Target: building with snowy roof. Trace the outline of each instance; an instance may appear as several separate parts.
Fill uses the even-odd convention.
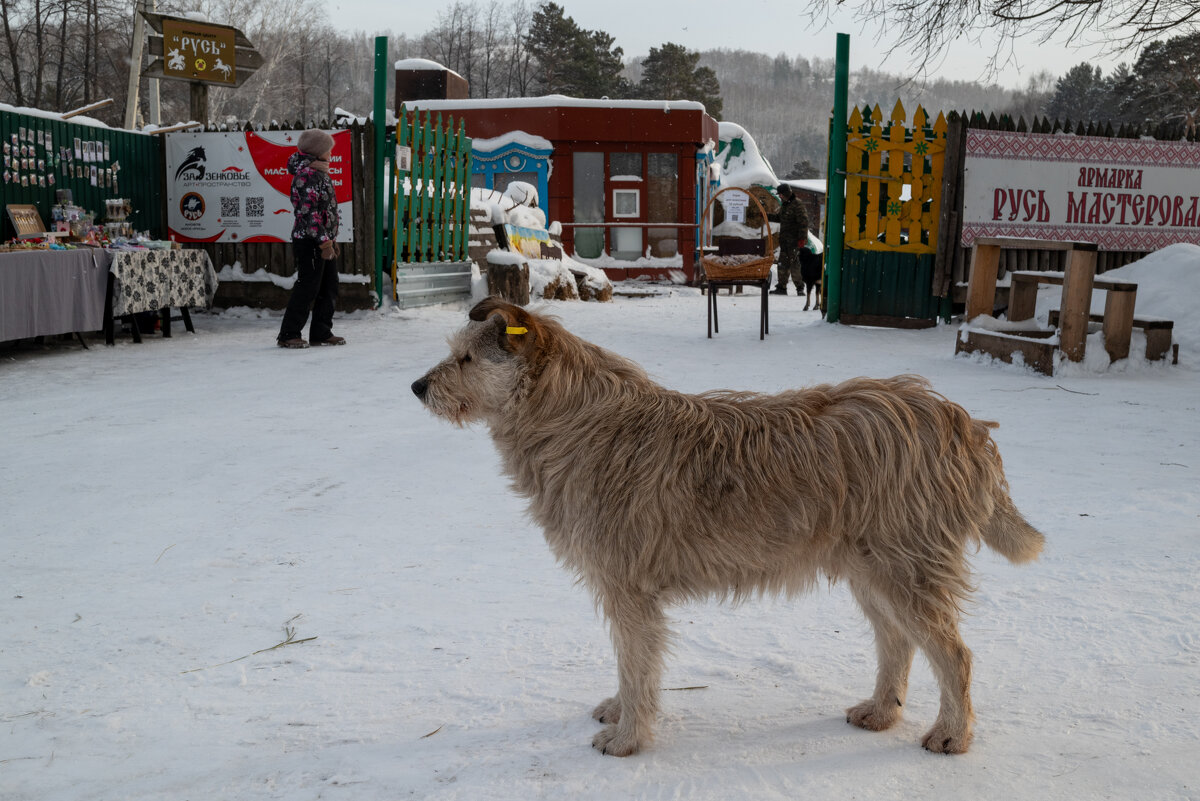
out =
[[[682,270],[689,280],[695,276],[698,221],[716,180],[711,166],[719,136],[718,122],[698,102],[584,99],[556,95],[534,98],[478,99],[413,95],[418,87],[451,86],[455,81],[412,77],[397,81],[397,105],[462,121],[473,140],[473,180],[476,187],[502,190],[514,180],[539,187],[539,201],[549,220],[561,223],[563,246],[580,260],[602,267],[614,279]],[[397,63],[397,70],[442,69],[405,61]]]

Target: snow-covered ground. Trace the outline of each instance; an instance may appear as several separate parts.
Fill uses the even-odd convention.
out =
[[[662,287],[657,296],[543,305],[579,334],[641,362],[662,384],[688,391],[725,387],[770,391],[857,376],[916,372],[978,416],[994,421],[1016,503],[1049,540],[1041,561],[1018,569],[985,550],[974,559],[980,592],[963,632],[975,655],[976,738],[971,753],[956,758],[926,754],[918,741],[937,713],[936,687],[919,656],[904,721],[879,735],[847,726],[842,710],[871,693],[875,658],[868,628],[843,587],[824,588],[807,598],[679,608],[656,744],[626,760],[593,751],[591,707],[616,689],[609,639],[584,589],[556,564],[504,479],[485,428],[456,429],[425,412],[408,385],[445,354],[445,336],[465,322],[466,305],[338,316],[335,327],[349,346],[284,352],[273,345],[279,318],[247,312],[196,316],[197,334],[93,348],[0,349],[0,520],[0,798],[18,801],[161,799],[714,799],[1200,799],[1200,346],[1196,280],[1159,288],[1147,272],[1139,298],[1184,296],[1179,366],[1138,362],[1046,378],[1019,367],[953,355],[956,326],[904,332],[825,324],[795,296],[771,298],[771,335],[758,341],[757,296],[720,297],[721,333],[706,340],[704,300],[694,288]]]

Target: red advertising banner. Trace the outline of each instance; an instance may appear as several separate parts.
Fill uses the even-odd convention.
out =
[[[962,245],[970,247],[977,237],[1007,237],[1096,242],[1102,250],[1151,251],[1179,242],[1200,243],[1200,144],[1078,136],[1067,134],[1035,134],[974,130],[967,133]]]
[[[290,192],[292,175],[287,170],[288,159],[297,152],[296,141],[301,131],[266,131],[262,132],[184,133],[168,134],[166,143],[167,187],[167,218],[170,236],[180,242],[290,242],[293,219]],[[341,217],[338,241],[353,241],[350,131],[330,131],[335,141],[329,173],[334,184]]]

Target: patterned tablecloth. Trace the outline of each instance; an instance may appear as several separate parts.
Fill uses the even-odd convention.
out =
[[[113,251],[110,270],[113,280],[112,315],[117,316],[170,308],[210,307],[218,285],[217,276],[207,252],[196,249],[177,250]]]

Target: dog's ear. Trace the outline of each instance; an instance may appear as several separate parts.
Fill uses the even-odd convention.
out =
[[[477,304],[470,311],[468,315],[471,321],[483,321],[494,314],[499,314],[508,320],[515,320],[517,313],[524,311],[519,307],[511,304],[496,296],[489,296]]]
[[[476,305],[469,313],[469,318],[474,321],[483,321],[491,319],[496,328],[501,347],[513,353],[529,352],[537,338],[537,333],[541,327],[536,317],[520,307],[493,296],[485,299]]]

